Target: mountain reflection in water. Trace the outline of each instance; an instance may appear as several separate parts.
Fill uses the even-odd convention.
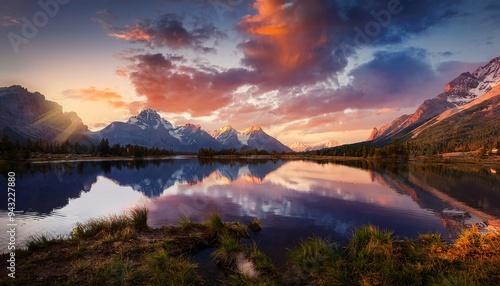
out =
[[[19,225],[18,240],[22,243],[30,234],[47,233],[54,235],[69,233],[77,222],[111,214],[115,214],[142,204],[147,205],[150,211],[149,225],[156,227],[177,223],[181,216],[189,217],[196,221],[201,221],[212,213],[219,213],[226,220],[237,220],[247,223],[254,217],[261,219],[264,230],[255,237],[274,258],[300,240],[313,235],[325,237],[343,243],[351,234],[353,229],[367,223],[372,223],[386,229],[392,229],[400,237],[415,237],[418,233],[438,232],[449,238],[458,230],[442,213],[443,209],[456,207],[455,200],[492,217],[499,218],[500,184],[499,176],[479,167],[420,164],[378,165],[365,162],[349,162],[349,166],[326,162],[298,161],[239,160],[201,161],[194,159],[173,159],[167,160],[77,162],[25,165],[16,167],[16,207],[19,212],[16,217]],[[6,223],[6,205],[1,205],[1,223]],[[429,189],[441,192],[452,199],[447,201]],[[1,176],[0,184],[6,185],[6,176]]]

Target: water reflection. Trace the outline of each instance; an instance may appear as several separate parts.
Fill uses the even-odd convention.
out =
[[[177,160],[82,162],[22,165],[3,170],[0,184],[6,186],[6,171],[17,170],[16,205],[20,212],[16,217],[19,223],[18,240],[22,242],[28,235],[39,233],[64,234],[69,233],[76,222],[120,212],[139,204],[146,204],[150,210],[150,225],[157,226],[176,223],[181,215],[200,221],[213,212],[221,213],[224,219],[247,222],[253,217],[260,217],[266,230],[257,236],[269,253],[279,252],[308,236],[317,235],[344,242],[355,227],[368,223],[395,230],[397,235],[414,237],[418,232],[439,232],[448,236],[458,229],[441,213],[443,209],[457,207],[457,202],[495,218],[500,217],[499,206],[493,202],[500,201],[499,177],[488,170],[484,171],[481,167],[464,167],[423,164],[397,165],[376,165],[365,162],[348,162],[343,165],[325,162],[241,160],[226,161]],[[0,223],[6,224],[6,203],[0,206],[1,217]],[[7,237],[2,233],[2,242]]]

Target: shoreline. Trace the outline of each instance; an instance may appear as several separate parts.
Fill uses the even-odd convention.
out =
[[[22,160],[16,160],[16,162],[39,163],[55,163],[74,162],[97,161],[122,161],[145,160],[193,159],[216,160],[293,160],[336,161],[357,161],[397,163],[462,163],[481,164],[487,166],[491,166],[500,167],[500,156],[496,155],[479,158],[470,152],[457,152],[455,153],[448,153],[431,156],[425,156],[411,157],[407,159],[400,159],[365,157],[337,156],[315,155],[296,154],[288,155],[218,155],[211,157],[200,157],[196,154],[184,154],[155,157],[119,157],[115,156],[105,157],[94,156],[89,154],[37,154],[36,157]],[[13,160],[5,160],[0,161],[12,162]]]

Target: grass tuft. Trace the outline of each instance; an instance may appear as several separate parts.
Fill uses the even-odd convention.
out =
[[[146,256],[146,268],[144,273],[148,279],[148,285],[201,285],[202,280],[197,271],[197,265],[185,259],[176,257],[169,256],[166,251],[162,249],[158,249],[157,251]]]
[[[258,218],[254,218],[250,223],[249,226],[248,226],[251,231],[255,233],[258,232],[262,231],[261,222]]]
[[[137,231],[142,232],[149,230],[148,221],[148,209],[144,206],[143,206],[132,209],[129,214],[131,219],[131,224]]]
[[[189,230],[196,226],[197,225],[192,219],[185,216],[180,216],[182,217],[178,220],[178,224],[181,229],[185,230]]]
[[[258,245],[254,242],[253,242],[251,247],[248,248],[245,255],[253,264],[258,272],[263,276],[267,276],[271,278],[277,278],[278,274],[277,270],[269,257],[265,253],[258,249]]]
[[[390,284],[395,283],[393,276],[400,266],[396,260],[397,256],[393,244],[393,232],[381,230],[377,227],[372,225],[366,225],[356,230],[347,247],[347,252],[352,268],[351,270],[353,275],[362,284]]]
[[[213,229],[221,229],[225,228],[225,224],[219,214],[213,214],[208,217],[207,222],[208,226]]]
[[[63,236],[54,237],[50,237],[50,236],[45,234],[41,234],[39,235],[31,236],[26,243],[26,245],[29,251],[32,251],[46,248],[52,245],[63,242],[65,240]]]
[[[148,211],[146,207],[138,207],[126,213],[118,215],[111,215],[107,217],[92,219],[84,223],[77,223],[71,234],[72,238],[85,238],[96,237],[98,238],[105,237],[108,241],[118,233],[130,238],[135,235],[135,231],[142,232],[149,230],[149,227],[147,223],[148,219]]]
[[[286,274],[285,279],[286,284],[293,284],[330,285],[340,285],[345,275],[342,269],[342,258],[335,244],[329,242],[320,238],[310,238],[299,243],[297,247],[291,250],[289,256],[289,270]]]
[[[239,254],[244,252],[245,248],[237,239],[231,236],[227,235],[222,235],[219,240],[221,244],[217,248],[211,255],[216,263],[223,268],[230,269],[235,269],[236,261]]]

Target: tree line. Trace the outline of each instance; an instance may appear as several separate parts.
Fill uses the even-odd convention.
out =
[[[97,144],[80,144],[78,141],[73,143],[68,140],[61,142],[49,142],[41,140],[34,141],[30,139],[23,143],[17,140],[14,143],[8,135],[4,135],[0,140],[0,158],[7,159],[28,159],[32,157],[33,153],[54,154],[69,154],[88,155],[102,157],[116,156],[121,157],[133,157],[137,158],[146,157],[152,157],[169,156],[177,154],[172,150],[161,149],[156,147],[149,148],[141,146],[128,144],[123,146],[118,143],[114,144],[110,144],[108,139],[103,139]]]
[[[265,150],[251,149],[242,149],[238,150],[233,148],[231,149],[216,150],[211,148],[200,148],[198,152],[198,157],[203,158],[211,158],[217,156],[244,156],[267,155],[276,155],[280,154],[282,155],[287,153],[283,152],[279,153],[275,151],[269,152]]]
[[[412,140],[404,142],[397,140],[390,144],[383,146],[377,146],[369,142],[358,143],[340,146],[332,148],[313,151],[308,152],[308,154],[323,156],[336,156],[359,157],[368,158],[391,159],[401,159],[405,160],[410,157],[429,156],[452,152],[462,152],[475,151],[478,156],[482,156],[493,155],[492,149],[500,149],[500,137],[499,140],[482,143],[465,140],[459,142],[452,139],[448,141],[435,142],[431,142],[424,140]]]

